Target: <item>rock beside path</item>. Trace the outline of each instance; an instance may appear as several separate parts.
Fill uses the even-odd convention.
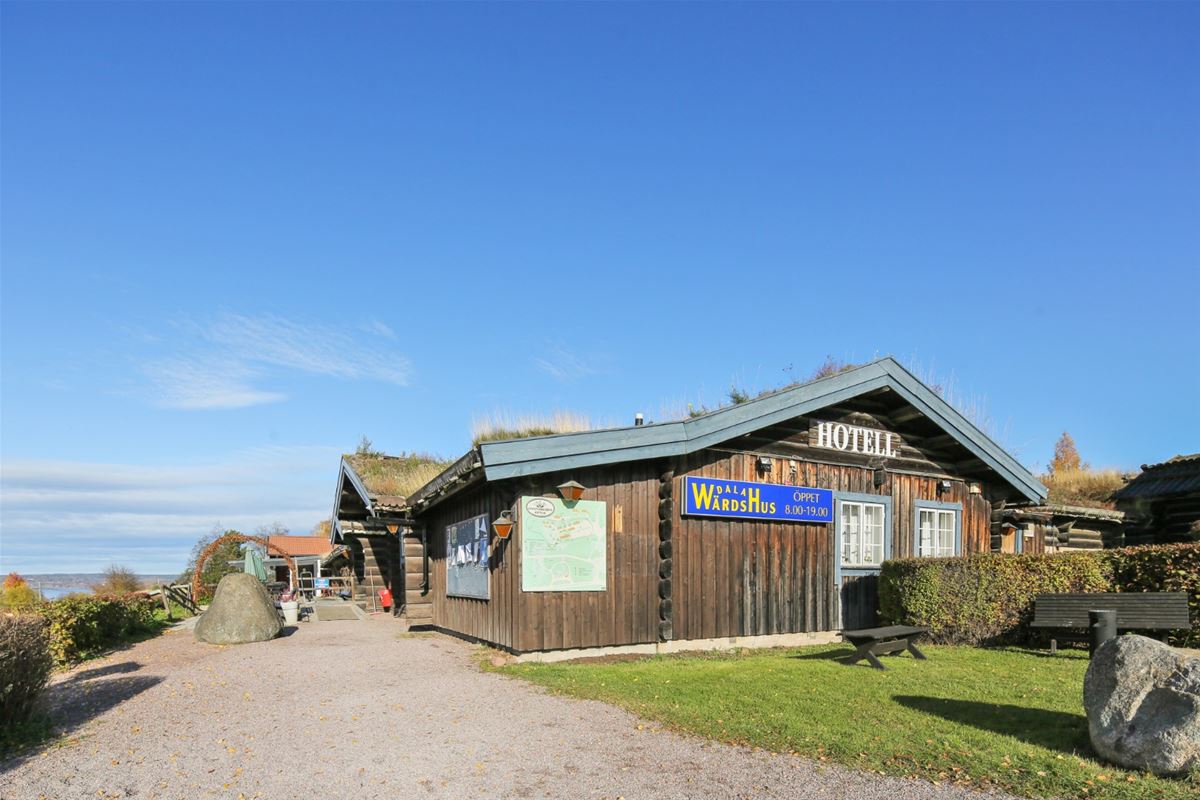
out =
[[[195,625],[194,634],[196,640],[214,644],[238,644],[265,641],[275,638],[282,628],[279,615],[270,596],[259,579],[249,573],[235,573],[222,577],[211,604]]]
[[[1161,776],[1184,775],[1193,767],[1200,767],[1200,658],[1189,656],[1155,640],[1140,636],[1120,636],[1103,644],[1093,656],[1084,680],[1084,702],[1092,745],[1103,758],[1125,767],[1150,771]]]

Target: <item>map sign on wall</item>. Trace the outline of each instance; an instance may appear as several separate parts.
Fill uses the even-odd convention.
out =
[[[568,504],[557,498],[522,497],[520,526],[522,575],[522,590],[531,592],[554,591],[606,591],[607,540],[606,533],[606,503],[599,501],[578,501]]]
[[[480,599],[489,599],[489,575],[488,571],[490,527],[486,513],[446,527],[447,595]]]

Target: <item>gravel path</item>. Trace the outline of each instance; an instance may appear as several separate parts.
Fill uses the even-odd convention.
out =
[[[49,696],[67,735],[55,746],[0,765],[0,798],[16,800],[39,798],[351,798],[630,798],[957,798],[981,795],[960,789],[859,773],[790,756],[775,756],[666,732],[610,705],[550,695],[524,682],[477,670],[470,645],[442,635],[403,636],[395,620],[378,618],[365,622],[305,623],[288,636],[268,643],[220,648],[193,643],[190,630],[176,630],[57,678]]]

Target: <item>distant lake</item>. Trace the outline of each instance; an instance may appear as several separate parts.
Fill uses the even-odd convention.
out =
[[[42,595],[48,600],[55,600],[72,593],[76,593],[91,594],[91,589],[88,587],[81,587],[59,588],[46,587],[41,589]]]

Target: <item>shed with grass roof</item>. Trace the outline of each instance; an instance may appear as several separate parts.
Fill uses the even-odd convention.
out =
[[[407,496],[442,472],[448,463],[433,456],[421,454],[387,455],[362,446],[357,452],[344,455],[340,462],[330,529],[330,543],[335,547],[323,562],[329,571],[349,580],[352,599],[367,611],[385,610],[379,593],[384,589],[393,597],[392,610],[404,609],[405,567],[414,564],[418,570],[423,566],[424,548],[407,515]],[[429,621],[418,613],[429,606],[415,599],[408,609],[418,624]]]
[[[1043,502],[1047,490],[1029,471],[894,359],[886,358],[682,421],[482,442],[394,506],[405,539],[422,541],[420,570],[407,566],[406,600],[435,628],[520,653],[606,652],[602,648],[647,652],[736,645],[778,645],[831,639],[837,631],[877,624],[877,577],[882,560],[906,556],[952,557],[991,550],[991,512],[1006,504]],[[1032,541],[1026,550],[1041,550],[1044,542]]]

